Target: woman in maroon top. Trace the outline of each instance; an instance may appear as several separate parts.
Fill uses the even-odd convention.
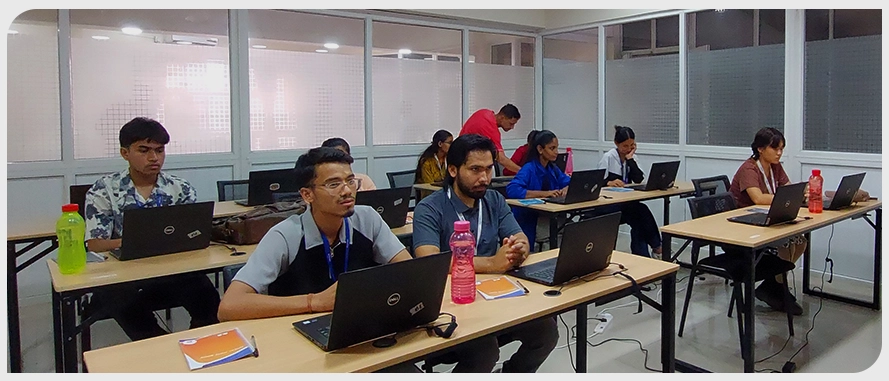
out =
[[[782,133],[774,128],[762,128],[757,133],[751,146],[754,155],[743,163],[733,177],[729,191],[731,192],[739,209],[756,205],[770,205],[772,201],[777,188],[788,184],[790,181],[780,162],[785,146],[785,139]],[[776,310],[784,311],[782,277],[778,275],[766,279],[755,289],[755,296]],[[792,237],[788,242],[778,249],[778,257],[794,264],[801,257],[806,248],[807,242],[803,235]],[[794,299],[794,305],[789,308],[796,315],[802,315],[802,308]]]

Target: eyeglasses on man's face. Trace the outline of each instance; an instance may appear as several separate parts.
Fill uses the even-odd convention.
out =
[[[352,178],[344,181],[340,180],[335,180],[331,181],[321,184],[312,184],[311,187],[320,187],[325,189],[331,193],[336,193],[341,191],[346,184],[350,189],[357,191],[361,185],[361,179],[356,178]]]

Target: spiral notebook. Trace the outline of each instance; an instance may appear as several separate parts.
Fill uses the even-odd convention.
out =
[[[216,333],[198,338],[180,340],[179,345],[190,370],[199,369],[230,362],[244,357],[257,355],[254,348],[237,327],[226,331]]]
[[[498,277],[482,280],[476,282],[476,289],[486,300],[490,300],[509,297],[525,295],[525,289],[517,284],[516,282],[506,277]]]

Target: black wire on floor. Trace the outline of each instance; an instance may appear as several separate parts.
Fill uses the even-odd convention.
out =
[[[569,352],[569,356],[570,364],[575,372],[576,373],[577,371],[576,367],[574,363],[573,356],[571,351],[570,344],[571,335],[566,335],[566,348]],[[559,314],[559,319],[565,327],[566,329],[566,333],[571,331],[572,330],[568,328],[567,322],[566,324],[564,320]]]
[[[654,372],[661,372],[661,370],[650,368],[647,364],[648,356],[649,354],[647,349],[645,349],[640,341],[635,339],[610,338],[600,342],[596,344],[591,343],[587,340],[588,345],[592,347],[596,347],[604,344],[611,341],[628,342],[633,342],[637,343],[640,349],[644,355],[644,362],[643,364],[645,369]]]

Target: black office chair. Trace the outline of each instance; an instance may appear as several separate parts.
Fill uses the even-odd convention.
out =
[[[222,270],[223,278],[223,291],[227,290],[232,281],[234,277],[237,273],[245,264],[238,264],[234,265],[225,266]]]
[[[728,177],[725,175],[720,175],[711,177],[692,179],[691,181],[694,187],[695,191],[694,197],[699,197],[724,193],[729,192],[730,183]],[[672,262],[678,262],[682,265],[687,267],[688,265],[678,261],[679,255],[695,240],[687,240],[672,256],[669,261]],[[715,245],[709,244],[709,256],[715,256]]]
[[[71,185],[69,188],[69,203],[77,204],[79,208],[78,211],[82,218],[85,216],[85,200],[86,194],[92,186],[92,184],[88,184],[84,185]]]
[[[744,284],[747,280],[745,257],[729,247],[726,253],[705,258],[699,260],[700,246],[692,246],[692,268],[689,278],[679,327],[678,336],[682,337],[695,277],[702,272],[725,278],[732,284],[732,294],[728,314],[731,318],[733,306],[738,308],[737,319],[740,337],[744,336],[744,331],[742,307],[745,297],[755,297],[751,295],[743,295]],[[758,258],[756,263],[755,274],[758,281],[781,274],[785,287],[785,305],[792,303],[787,285],[786,273],[794,268],[794,264],[784,260],[764,250],[757,254]],[[693,219],[735,209],[735,202],[733,196],[729,193],[718,194],[692,198],[688,200]],[[792,315],[788,310],[787,315],[790,334],[793,335]],[[742,354],[744,343],[741,338]]]
[[[390,188],[411,187],[410,203],[411,202],[409,210],[413,212],[417,199],[416,190],[413,186],[415,181],[415,169],[407,170],[391,172],[386,173],[389,182]]]
[[[217,180],[218,201],[244,200],[248,198],[249,180]]]

